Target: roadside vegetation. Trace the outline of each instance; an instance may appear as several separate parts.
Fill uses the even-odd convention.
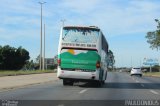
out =
[[[159,19],[155,19],[155,21],[156,21],[158,25],[157,24],[157,29],[155,31],[151,31],[147,32],[146,38],[148,43],[150,44],[150,48],[155,49],[157,49],[157,51],[160,50],[160,20]],[[146,76],[156,76],[160,77],[160,66],[155,66],[152,68],[153,72],[148,72],[148,71],[145,73],[143,74]]]
[[[160,77],[160,72],[147,72],[142,75],[146,76],[149,76]]]
[[[0,44],[0,77],[3,76],[8,76],[23,75],[34,74],[47,73],[51,73],[56,72],[57,64],[58,63],[54,62],[53,63],[53,64],[48,65],[47,62],[45,63],[47,64],[45,70],[39,70],[39,56],[37,57],[35,61],[31,60],[30,59],[29,52],[25,49],[21,47],[21,46],[17,48],[7,45],[1,46]],[[54,60],[56,61],[56,57],[54,57]]]
[[[17,48],[9,46],[10,45],[6,45],[4,46],[0,46],[0,70],[19,70],[28,62],[30,58],[29,53],[26,49],[22,48],[21,46]]]
[[[157,19],[154,20],[156,21],[158,25],[157,24],[157,29],[155,31],[151,31],[147,32],[146,39],[147,37],[147,41],[150,45],[150,48],[160,50],[160,21]]]
[[[26,71],[22,70],[19,71],[15,70],[7,70],[3,71],[5,70],[0,70],[0,77],[5,76],[10,76],[23,75],[35,74],[48,73],[55,73],[56,72],[56,68],[55,70],[24,70]]]

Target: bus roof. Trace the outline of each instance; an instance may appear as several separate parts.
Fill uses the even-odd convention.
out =
[[[94,29],[101,30],[96,26],[65,26],[62,28],[70,28],[68,29],[72,28],[76,28],[87,29]]]

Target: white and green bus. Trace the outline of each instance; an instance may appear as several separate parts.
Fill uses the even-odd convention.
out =
[[[98,27],[92,26],[88,27],[82,26],[64,26],[61,30],[59,43],[58,52],[58,64],[57,77],[61,79],[63,79],[63,85],[72,85],[76,81],[90,81],[97,82],[94,84],[100,85],[104,83],[106,79],[107,75],[107,60],[108,48],[108,44],[102,32]]]

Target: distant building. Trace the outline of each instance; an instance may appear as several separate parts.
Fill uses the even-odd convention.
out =
[[[45,58],[45,68],[48,69],[48,67],[51,67],[55,65],[54,60],[54,58]]]

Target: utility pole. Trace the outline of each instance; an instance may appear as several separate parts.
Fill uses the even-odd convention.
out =
[[[42,70],[42,5],[46,3],[47,2],[39,2],[39,3],[41,6],[41,33],[40,46],[40,68],[38,69]]]
[[[45,66],[45,23],[44,26],[44,49],[43,53],[44,51],[43,56],[43,65],[42,69],[45,70],[46,69]]]

